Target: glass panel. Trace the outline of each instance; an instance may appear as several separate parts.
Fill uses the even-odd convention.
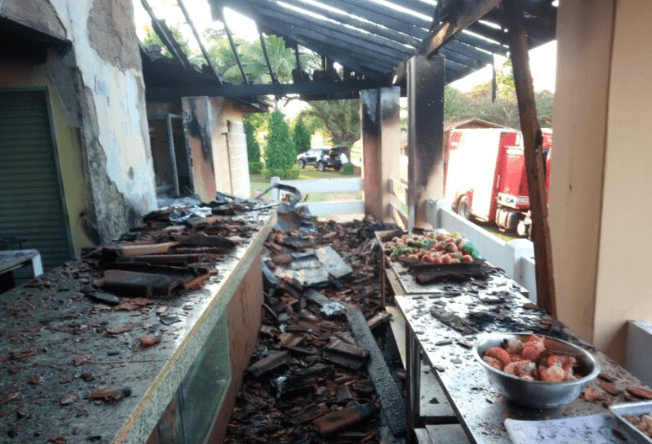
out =
[[[179,398],[179,391],[175,395],[163,414],[147,442],[147,444],[184,444],[181,420],[181,414]]]
[[[183,421],[186,443],[201,443],[205,440],[214,419],[218,411],[227,387],[231,379],[229,346],[227,321],[225,312],[221,317],[203,347],[198,358],[191,368],[180,389],[183,402]]]

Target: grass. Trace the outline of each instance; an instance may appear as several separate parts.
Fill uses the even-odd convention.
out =
[[[517,239],[521,239],[516,234],[512,235],[505,232],[500,231],[497,226],[481,224],[476,222],[475,224],[503,240],[507,242]]]
[[[362,191],[350,193],[310,193],[302,197],[304,202],[320,202],[332,200],[362,200]],[[308,180],[319,179],[344,178],[360,177],[359,171],[352,175],[345,175],[341,172],[330,170],[320,171],[314,168],[308,167],[302,170],[298,179]],[[250,181],[252,197],[271,186],[269,180],[265,180],[260,174],[250,174]],[[265,195],[262,199],[269,199],[270,195]]]

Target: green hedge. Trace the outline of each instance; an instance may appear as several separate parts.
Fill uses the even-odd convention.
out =
[[[260,174],[264,167],[263,163],[259,161],[249,161],[248,165],[249,167],[249,173],[252,174]]]
[[[301,170],[296,164],[289,169],[282,170],[284,169],[266,168],[262,169],[261,173],[264,179],[268,180],[275,176],[277,176],[284,180],[291,180],[298,179],[301,172]]]

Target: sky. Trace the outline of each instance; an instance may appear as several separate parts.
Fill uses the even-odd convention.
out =
[[[535,91],[547,90],[554,93],[555,87],[556,53],[556,42],[553,41],[530,51],[530,64]],[[149,0],[157,18],[162,19],[169,25],[179,26],[181,31],[186,35],[190,46],[194,50],[199,51],[196,41],[182,13],[177,5],[177,0]],[[184,0],[184,4],[192,20],[200,34],[207,28],[222,29],[223,25],[220,21],[213,22],[207,0]],[[259,39],[255,23],[251,20],[226,8],[225,13],[225,18],[230,30],[235,36],[249,40]],[[486,82],[491,79],[491,67],[487,67],[471,75],[452,83],[450,85],[462,91],[467,91],[477,84]],[[133,0],[135,12],[136,27],[139,38],[143,39],[145,35],[145,26],[151,23],[148,15],[142,6],[141,0]],[[497,57],[497,68],[501,65],[505,58]]]
[[[553,92],[555,91],[556,53],[557,46],[555,41],[546,44],[534,49],[529,52],[530,64],[530,68],[532,73],[534,88],[535,91],[547,90]],[[491,68],[489,66],[451,84],[454,87],[462,91],[468,91],[475,85],[479,83],[484,83],[491,80]],[[496,67],[499,68],[505,58],[501,57],[497,57]]]

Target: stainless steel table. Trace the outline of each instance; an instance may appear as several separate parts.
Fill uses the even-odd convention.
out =
[[[432,367],[432,373],[440,384],[470,442],[475,443],[511,443],[504,423],[506,419],[539,420],[570,417],[608,412],[605,402],[624,402],[626,394],[623,389],[628,386],[642,386],[642,382],[601,353],[596,351],[558,322],[554,323],[535,308],[521,292],[522,288],[499,272],[494,272],[487,280],[461,283],[445,283],[421,286],[421,292],[416,293],[414,279],[401,263],[391,263],[385,271],[396,281],[394,301],[406,319],[407,381],[407,392],[408,430],[419,427],[419,381],[422,356]],[[601,387],[599,378],[586,386],[605,395],[603,400],[590,402],[580,398],[566,406],[550,410],[538,410],[521,407],[508,402],[489,382],[484,369],[475,359],[470,348],[481,331],[508,331],[496,324],[469,323],[476,331],[463,333],[441,321],[432,314],[433,310],[451,313],[463,319],[471,312],[475,315],[485,313],[492,313],[515,321],[519,331],[527,331],[527,327],[544,328],[551,325],[558,328],[574,342],[583,345],[595,355],[604,372],[614,379],[612,383],[623,391],[618,396],[608,395]],[[486,303],[481,301],[499,296],[504,302],[496,303]],[[409,431],[407,440],[413,442],[414,436]],[[615,442],[622,442],[614,437]]]

